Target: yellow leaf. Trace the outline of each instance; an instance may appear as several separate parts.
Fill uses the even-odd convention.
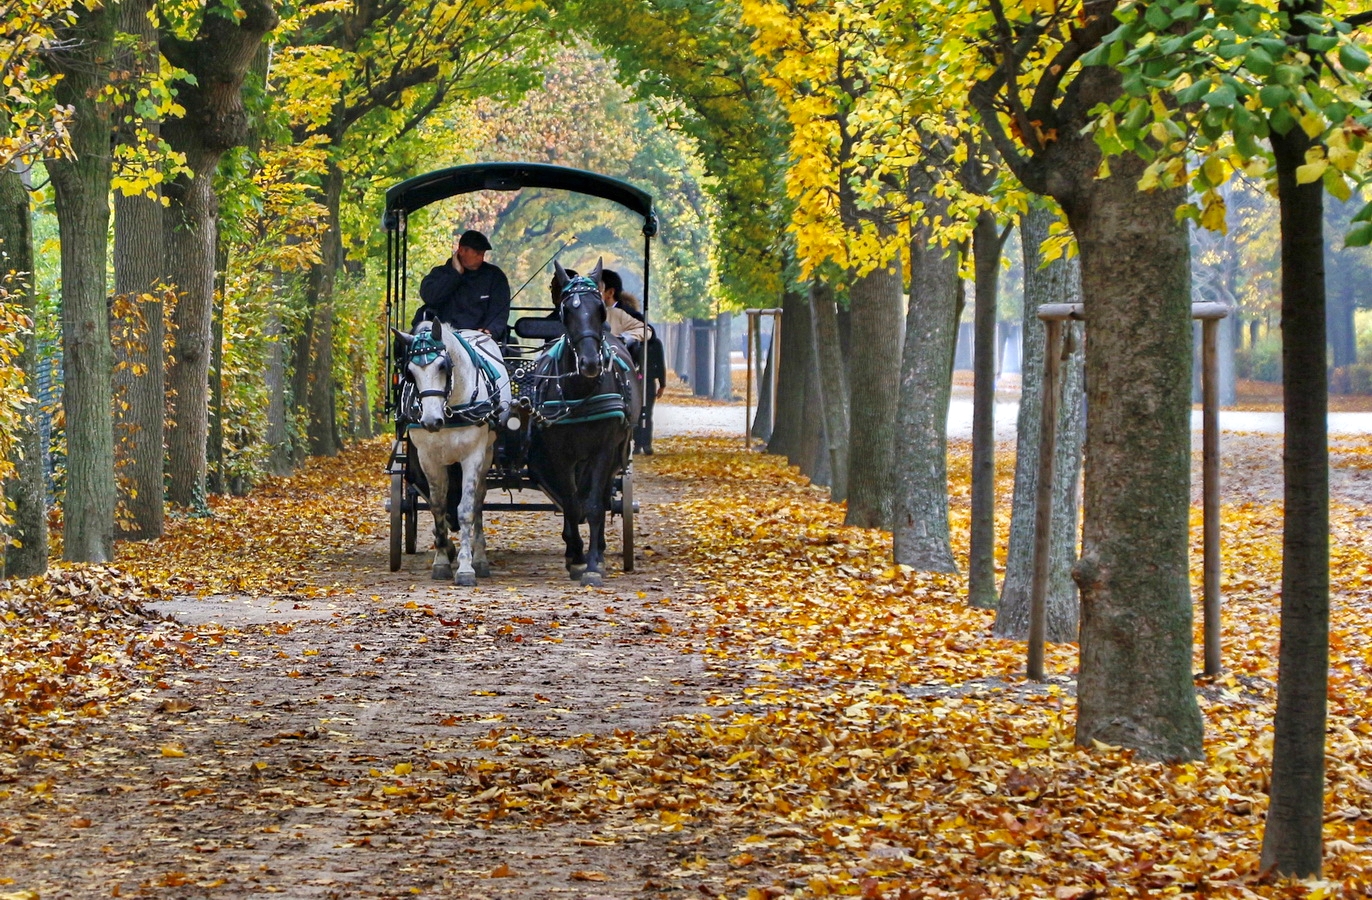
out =
[[[1297,167],[1296,176],[1297,184],[1310,184],[1320,179],[1328,165],[1327,160],[1322,159]]]
[[[161,755],[165,757],[180,758],[186,755],[184,750],[181,746],[173,744],[163,745],[160,749]]]
[[[395,775],[403,776],[411,773],[413,769],[412,763],[407,762],[403,762],[395,765],[393,771]]]

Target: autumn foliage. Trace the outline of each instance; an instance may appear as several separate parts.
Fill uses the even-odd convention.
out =
[[[782,896],[943,897],[1360,897],[1371,888],[1366,847],[1372,831],[1369,676],[1372,672],[1372,569],[1360,505],[1336,505],[1325,882],[1271,882],[1257,872],[1275,699],[1281,509],[1258,489],[1236,484],[1225,512],[1225,674],[1196,684],[1206,722],[1206,760],[1187,764],[1142,763],[1118,748],[1073,746],[1075,645],[1051,647],[1047,685],[1024,680],[1024,646],[992,637],[993,612],[968,608],[963,579],[889,566],[889,535],[841,525],[843,510],[776,457],[742,452],[734,440],[670,439],[637,465],[679,497],[660,511],[682,535],[693,580],[663,602],[693,605],[705,625],[675,645],[702,658],[715,685],[700,701],[707,713],[678,717],[652,729],[561,737],[499,726],[471,743],[466,760],[438,759],[417,746],[412,761],[377,766],[346,786],[351,808],[401,822],[436,817],[486,828],[532,831],[582,821],[598,833],[721,833],[734,843],[726,860],[686,859],[673,878],[727,862],[724,896],[757,900]],[[378,445],[369,442],[270,485],[250,499],[217,499],[213,518],[176,520],[163,541],[126,548],[120,566],[160,591],[314,596],[347,594],[346,562],[383,536]],[[91,567],[0,590],[4,726],[12,741],[0,750],[3,765],[19,745],[107,710],[187,658],[205,659],[222,632],[176,628],[145,612],[146,593],[129,574]],[[950,465],[955,535],[966,534],[968,447],[955,442]],[[1372,467],[1372,447],[1362,443],[1336,447],[1335,466],[1358,474]],[[1195,575],[1199,579],[1199,516],[1193,523]],[[588,869],[572,879],[595,882],[611,877]]]

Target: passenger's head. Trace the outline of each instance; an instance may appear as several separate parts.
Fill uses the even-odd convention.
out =
[[[603,269],[601,273],[602,295],[607,306],[611,306],[619,301],[623,288],[622,278],[615,270]]]

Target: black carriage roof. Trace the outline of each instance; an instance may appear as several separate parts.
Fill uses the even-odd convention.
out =
[[[641,189],[618,179],[579,169],[540,163],[480,163],[452,167],[412,177],[387,189],[383,223],[388,230],[395,229],[399,213],[407,214],[443,199],[480,190],[513,191],[525,187],[558,189],[599,197],[616,203],[644,217],[644,234],[650,237],[658,230],[652,207],[652,197]]]

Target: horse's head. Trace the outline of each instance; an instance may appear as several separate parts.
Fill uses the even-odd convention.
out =
[[[588,276],[569,277],[559,263],[555,262],[555,281],[560,295],[559,316],[566,332],[566,339],[574,351],[578,373],[586,378],[595,379],[600,377],[604,365],[603,354],[604,350],[603,337],[607,313],[602,296],[601,280],[602,260]]]
[[[440,322],[420,322],[412,334],[395,331],[405,348],[406,371],[416,387],[421,411],[420,422],[427,431],[436,432],[443,427],[450,396],[454,391],[453,376],[453,354],[445,342],[444,330]]]

